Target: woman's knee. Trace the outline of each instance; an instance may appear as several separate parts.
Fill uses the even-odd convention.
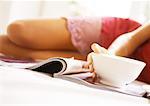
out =
[[[25,46],[32,45],[32,41],[33,41],[32,37],[29,37],[26,33],[26,31],[24,27],[25,27],[25,25],[23,21],[14,21],[16,22],[11,22],[13,23],[9,24],[7,28],[8,38],[14,43],[21,46]]]

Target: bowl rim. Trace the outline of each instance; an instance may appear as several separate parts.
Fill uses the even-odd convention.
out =
[[[113,59],[126,62],[130,63],[139,64],[143,64],[145,68],[146,63],[142,61],[134,59],[127,57],[120,56],[114,55],[104,54],[100,54],[94,53],[93,55],[92,53],[92,62],[94,60],[93,57],[94,58],[99,55],[101,55],[101,56]]]

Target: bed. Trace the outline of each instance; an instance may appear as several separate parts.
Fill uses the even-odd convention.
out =
[[[93,103],[97,105],[102,104],[123,104],[123,103],[127,104],[131,103],[132,104],[148,104],[150,100],[140,97],[136,97],[119,93],[102,90],[100,90],[88,87],[68,81],[56,78],[53,78],[48,75],[41,73],[36,72],[23,69],[19,69],[7,67],[0,66],[0,104],[51,104],[75,104],[73,103],[80,104],[93,104]]]

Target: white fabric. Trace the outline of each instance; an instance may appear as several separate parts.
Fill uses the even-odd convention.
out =
[[[7,104],[54,104],[62,104],[60,105],[69,104],[92,104],[93,106],[93,102],[95,105],[106,104],[111,104],[109,105],[115,104],[119,105],[118,104],[122,106],[122,104],[147,104],[149,101],[147,99],[136,97],[131,96],[114,92],[110,92],[91,88],[71,82],[55,78],[52,78],[47,75],[42,74],[37,72],[30,71],[22,69],[18,69],[8,68],[0,66],[0,105]]]

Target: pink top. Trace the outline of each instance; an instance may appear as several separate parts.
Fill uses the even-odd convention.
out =
[[[132,20],[127,18],[125,20],[125,18],[107,17],[69,17],[71,18],[67,18],[68,22],[68,28],[71,34],[72,42],[75,47],[83,54],[87,54],[92,51],[91,50],[90,45],[95,42],[106,48],[108,48],[111,43],[120,35],[134,30],[140,26],[140,24]]]
[[[100,32],[101,26],[101,18],[97,17],[74,17],[76,18],[71,17],[66,19],[68,19],[68,28],[71,34],[72,40],[73,45],[83,54],[86,54],[90,52],[91,50],[90,45],[95,42],[95,43],[99,43],[100,36],[98,36],[102,33]]]

